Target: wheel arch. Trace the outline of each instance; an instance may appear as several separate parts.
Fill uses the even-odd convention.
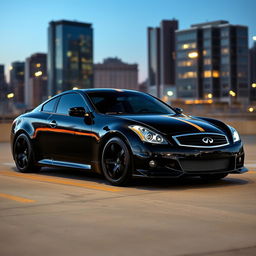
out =
[[[101,139],[99,143],[98,152],[97,160],[98,164],[95,166],[96,172],[103,174],[101,168],[101,157],[103,149],[108,140],[109,140],[112,138],[117,137],[123,140],[127,147],[132,157],[132,151],[131,146],[127,137],[120,131],[115,130],[110,132],[109,132],[104,135]],[[132,166],[133,164],[133,158],[131,158]]]
[[[31,139],[31,138],[29,134],[25,129],[22,128],[18,130],[14,135],[12,141],[11,150],[12,148],[12,154],[14,158],[14,145],[17,138],[20,134],[25,134],[29,139],[30,141]]]

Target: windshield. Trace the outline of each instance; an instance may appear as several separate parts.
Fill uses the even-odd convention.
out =
[[[87,92],[87,94],[91,100],[98,112],[105,114],[175,114],[174,110],[173,110],[168,106],[162,102],[149,95],[143,93],[135,92],[121,92],[113,91],[97,92]]]

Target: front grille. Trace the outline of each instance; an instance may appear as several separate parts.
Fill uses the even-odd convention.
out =
[[[201,133],[199,134],[188,134],[173,136],[173,138],[179,146],[195,147],[206,148],[211,148],[224,146],[229,144],[227,137],[225,135],[214,133]]]
[[[187,172],[204,172],[204,171],[208,172],[212,171],[216,172],[221,171],[228,171],[230,168],[230,159],[228,158],[224,158],[226,159],[206,159],[208,160],[198,159],[190,160],[184,159],[180,160],[180,163],[183,170]]]

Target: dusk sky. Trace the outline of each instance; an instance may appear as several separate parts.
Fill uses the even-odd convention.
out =
[[[130,63],[138,63],[140,72],[139,79],[142,82],[147,76],[147,52],[146,29],[149,26],[158,26],[162,19],[179,19],[179,29],[184,29],[189,28],[191,24],[222,19],[228,21],[232,24],[239,24],[249,26],[249,45],[252,46],[252,36],[256,34],[256,0],[216,0],[212,1],[200,0],[181,0],[183,1],[161,0],[154,1],[146,0],[131,0],[127,1],[119,0],[49,0],[40,1],[24,0],[0,0],[0,64],[5,64],[7,73],[10,63],[14,61],[24,61],[25,58],[36,52],[47,52],[47,29],[49,21],[64,19],[92,23],[94,30],[94,62],[100,62],[107,57],[119,57],[124,61]]]

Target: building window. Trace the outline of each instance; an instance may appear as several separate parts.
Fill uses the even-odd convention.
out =
[[[227,48],[221,48],[221,52],[224,56],[224,54],[229,54],[229,49]]]
[[[204,65],[211,65],[211,59],[209,58],[205,58],[204,61]]]
[[[178,66],[183,67],[187,67],[195,65],[195,62],[192,60],[188,60],[190,61],[178,61]]]
[[[196,78],[197,77],[197,73],[195,72],[190,71],[188,72],[178,74],[178,77],[181,79]]]
[[[177,41],[183,41],[192,40],[196,40],[196,32],[186,32],[188,33],[177,34]]]
[[[225,28],[221,29],[221,37],[228,37],[229,35],[229,28]]]
[[[229,72],[228,71],[224,71],[221,73],[222,77],[229,77]]]
[[[210,47],[211,45],[211,40],[209,39],[207,39],[203,41],[204,48],[205,47]]]
[[[229,43],[229,39],[221,39],[221,45],[224,46],[228,45]]]
[[[204,74],[203,74],[205,78],[211,78],[209,77],[218,78],[219,76],[219,71],[215,70],[208,70],[204,71]]]
[[[196,43],[194,42],[190,42],[192,43],[179,43],[178,45],[178,49],[184,49],[184,50],[188,49],[192,49],[196,48]]]

